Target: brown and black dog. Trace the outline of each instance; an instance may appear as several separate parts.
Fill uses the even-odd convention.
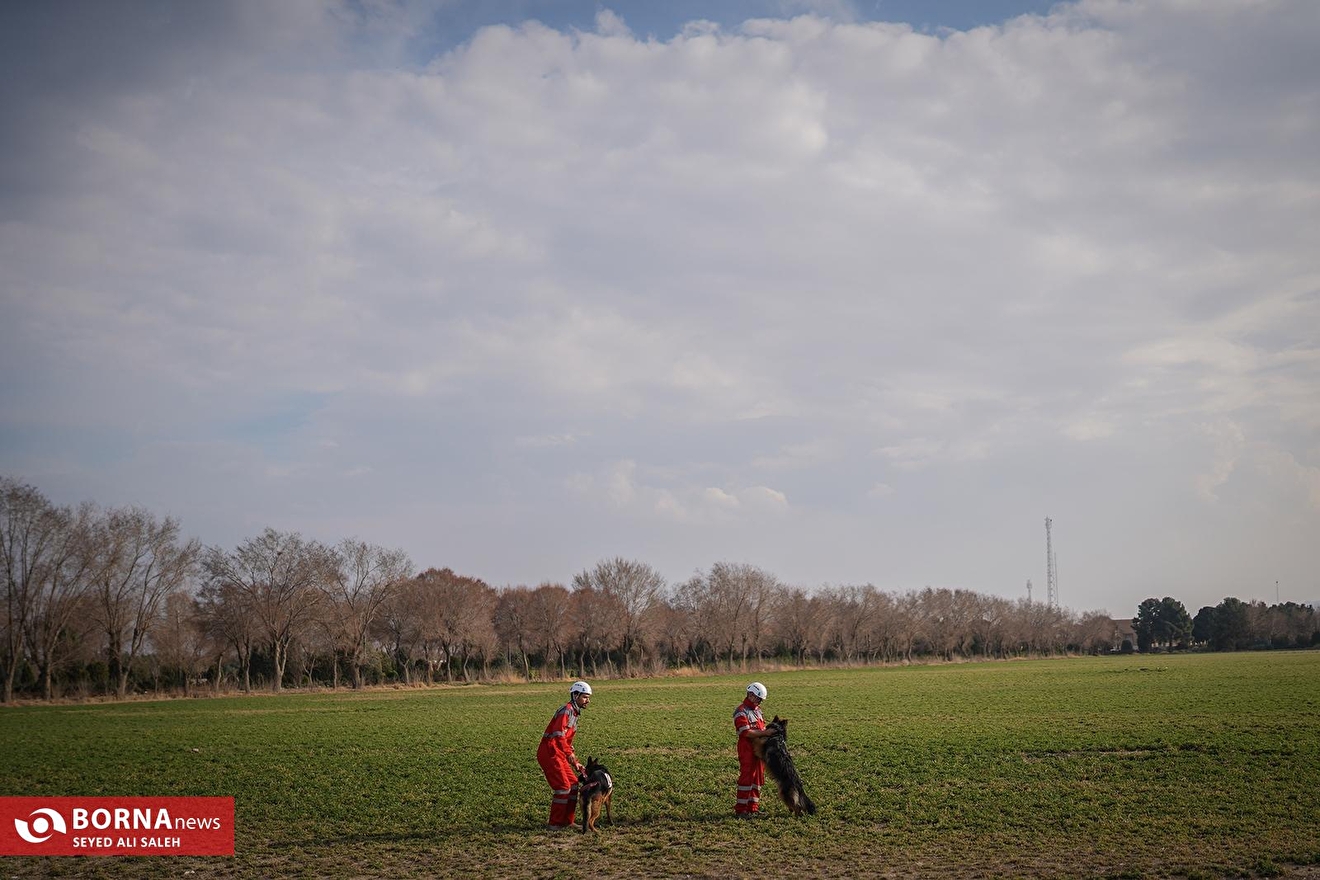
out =
[[[580,780],[579,796],[582,806],[582,833],[597,831],[596,825],[603,807],[610,825],[613,826],[611,804],[614,782],[607,768],[593,757],[589,757],[584,773]]]
[[[768,771],[776,783],[782,800],[793,815],[800,816],[804,813],[811,815],[816,814],[816,807],[805,792],[802,781],[794,765],[786,740],[787,719],[781,719],[777,715],[765,728],[774,732],[770,735],[752,740],[754,754],[763,761]]]

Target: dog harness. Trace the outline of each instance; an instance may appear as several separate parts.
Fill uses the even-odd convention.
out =
[[[609,793],[613,787],[612,777],[606,772],[600,772],[602,779],[584,783],[580,790],[582,796],[584,797],[599,788],[604,793]]]

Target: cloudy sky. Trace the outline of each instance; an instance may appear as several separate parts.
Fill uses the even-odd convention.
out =
[[[889,591],[942,585],[1013,597],[1045,598],[1045,516],[1052,516],[1062,604],[1129,617],[1143,597],[1174,595],[1194,610],[1226,597],[1320,600],[1320,159],[1320,5],[1311,0],[1170,0],[802,2],[171,2],[3,4],[0,32],[0,473],[34,484],[58,503],[142,504],[206,543],[230,547],[268,525],[331,541],[350,536],[407,550],[418,567],[449,566],[497,585],[565,581],[605,556],[640,559],[676,582],[719,561],[752,563],[800,586],[869,582]]]

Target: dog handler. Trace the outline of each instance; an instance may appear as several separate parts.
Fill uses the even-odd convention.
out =
[[[768,696],[767,688],[760,681],[747,685],[745,698],[733,714],[733,722],[738,736],[737,745],[739,772],[735,805],[735,815],[740,819],[762,818],[759,808],[759,794],[764,781],[765,771],[764,764],[754,753],[752,740],[769,736],[774,732],[768,730],[758,705]]]
[[[578,778],[585,769],[575,756],[572,744],[581,711],[589,704],[592,693],[590,685],[583,681],[576,681],[570,687],[568,703],[558,709],[550,721],[541,739],[537,754],[537,760],[552,790],[552,801],[548,825],[549,830],[565,830],[573,827],[579,790]]]

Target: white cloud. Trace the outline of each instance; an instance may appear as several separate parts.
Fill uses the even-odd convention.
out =
[[[703,496],[708,502],[721,507],[734,508],[738,507],[740,503],[737,497],[728,493],[721,489],[713,487],[709,487],[703,491]]]
[[[602,8],[596,13],[596,32],[602,36],[626,38],[633,35],[621,16],[611,10]]]
[[[627,507],[635,500],[638,494],[638,488],[635,481],[637,467],[636,462],[630,460],[616,463],[609,470],[606,476],[605,486],[608,497],[616,507]],[[656,490],[648,490],[647,494],[661,494]]]
[[[1218,423],[1201,425],[1200,430],[1212,441],[1213,457],[1209,470],[1196,476],[1195,485],[1199,497],[1204,501],[1213,502],[1217,500],[1216,491],[1227,482],[1232,474],[1245,444],[1245,438],[1239,425],[1226,420]]]
[[[802,443],[785,444],[773,454],[760,456],[753,459],[752,463],[753,467],[774,470],[785,470],[811,468],[830,461],[839,455],[836,443],[826,438],[818,438]]]
[[[876,449],[877,454],[889,460],[896,469],[904,471],[914,471],[923,468],[946,450],[947,445],[942,441],[925,438],[911,438],[900,443]]]
[[[1302,495],[1311,509],[1320,511],[1320,466],[1301,463],[1290,453],[1276,449],[1268,449],[1263,452],[1260,463],[1261,467],[1269,477],[1276,481],[1284,493]],[[1320,454],[1313,456],[1320,460]]]
[[[591,473],[584,472],[571,475],[566,484],[578,497],[591,504],[604,505],[643,519],[659,519],[688,524],[727,524],[750,521],[767,514],[781,514],[790,508],[785,492],[761,485],[722,488],[698,485],[681,475],[654,468],[641,468],[633,459],[611,462]]]
[[[571,433],[560,433],[558,434],[548,434],[525,436],[515,438],[514,445],[520,447],[534,449],[570,447],[578,443],[578,437]]]
[[[762,509],[778,513],[785,511],[789,508],[789,501],[784,492],[765,486],[753,486],[743,491],[741,496],[748,504],[753,504]]]
[[[1115,426],[1108,420],[1101,416],[1087,415],[1074,420],[1064,426],[1064,433],[1074,440],[1087,441],[1107,438],[1113,436],[1115,432]]]

